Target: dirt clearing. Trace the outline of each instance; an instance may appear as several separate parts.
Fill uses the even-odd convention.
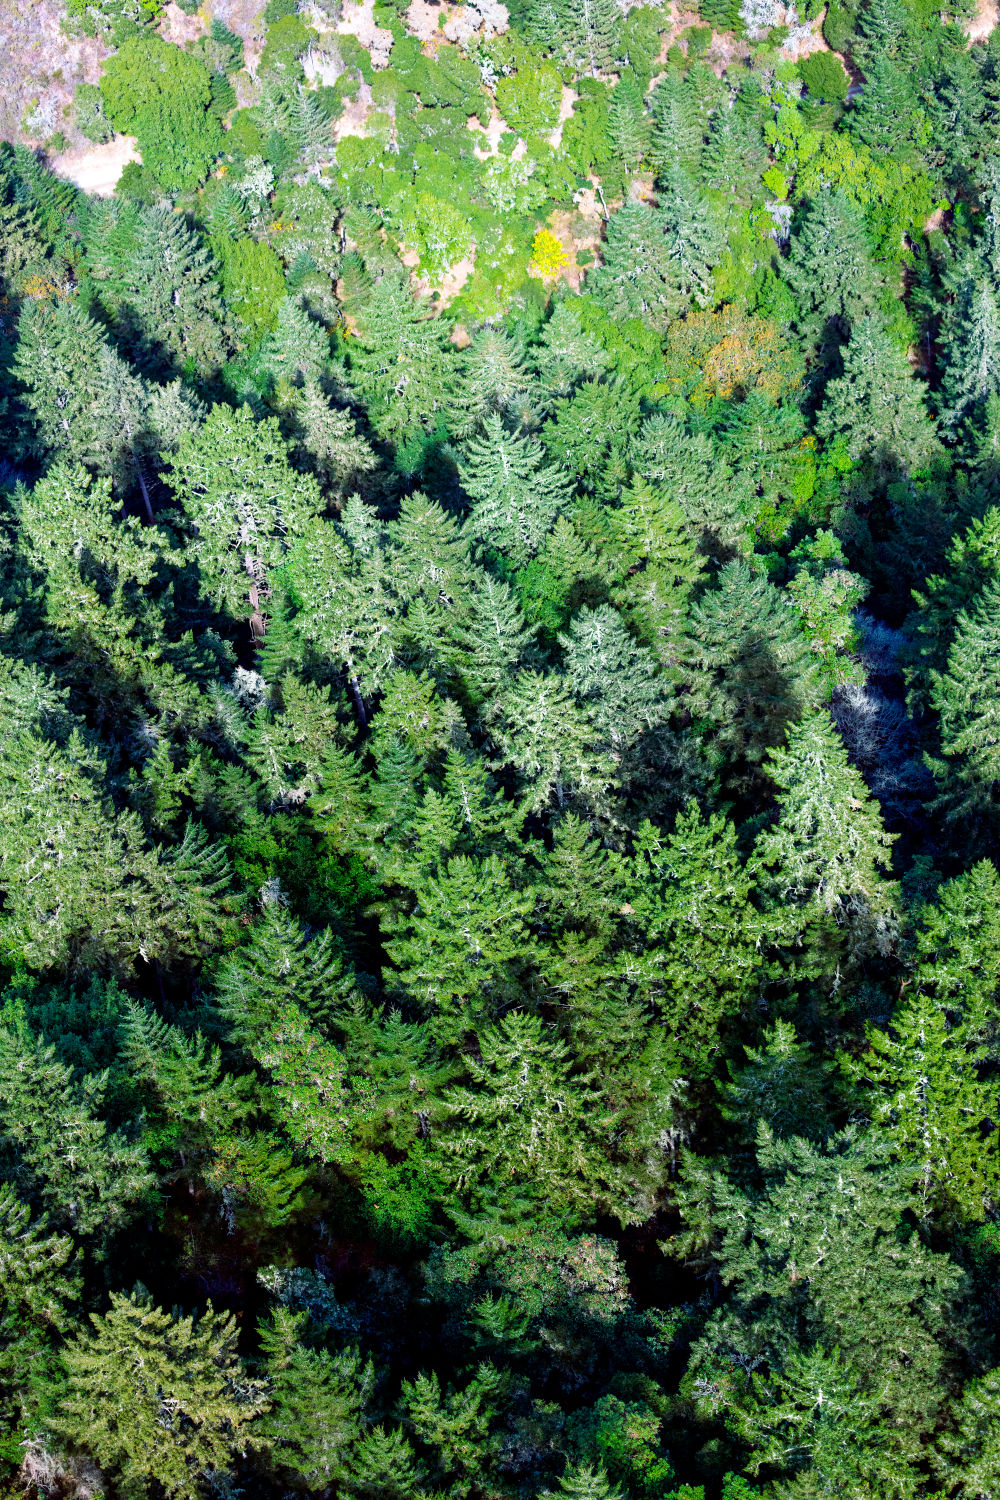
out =
[[[52,158],[50,164],[56,175],[74,183],[85,192],[102,197],[111,196],[125,166],[130,162],[140,160],[134,139],[120,135],[108,144],[62,153]]]

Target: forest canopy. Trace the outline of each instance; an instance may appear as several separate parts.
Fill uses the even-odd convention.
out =
[[[105,57],[77,94],[72,128],[101,151],[136,144],[112,196],[90,198],[65,178],[61,151],[0,142],[0,1213],[0,1467],[4,1491],[55,1500],[286,1500],[995,1500],[1000,1491],[1000,1029],[1000,30],[928,0],[702,1],[697,12],[610,0],[467,0],[462,4],[270,0],[260,16],[219,4],[67,0],[63,30]]]

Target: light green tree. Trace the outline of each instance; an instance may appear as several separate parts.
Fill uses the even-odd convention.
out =
[[[942,757],[927,757],[942,790],[941,803],[952,815],[969,824],[984,816],[991,825],[996,816],[997,788],[1000,781],[1000,715],[997,652],[1000,641],[1000,580],[991,583],[956,617],[954,634],[944,670],[930,672],[930,705],[938,714]]]
[[[574,1073],[567,1047],[533,1015],[513,1011],[479,1035],[479,1056],[465,1059],[470,1082],[447,1091],[443,1102],[452,1124],[443,1128],[436,1148],[441,1168],[467,1214],[516,1223],[520,1218],[554,1215],[562,1226],[588,1213],[595,1202],[629,1219],[627,1177],[610,1159],[607,1145],[614,1114],[588,1074]]]
[[[227,1470],[235,1456],[245,1450],[253,1422],[269,1405],[263,1385],[248,1375],[236,1354],[237,1328],[235,1317],[209,1309],[199,1318],[164,1312],[141,1290],[128,1296],[112,1292],[110,1309],[102,1315],[91,1315],[91,1329],[80,1334],[64,1351],[69,1388],[51,1424],[55,1431],[112,1471],[125,1496],[144,1496],[154,1484],[181,1500],[196,1500],[209,1473]]]
[[[469,439],[459,471],[461,483],[473,504],[465,526],[469,537],[481,546],[499,551],[515,565],[522,565],[537,553],[560,511],[568,504],[572,481],[546,462],[544,449],[538,440],[508,431],[498,416],[486,417],[482,436]]]
[[[519,974],[528,948],[525,921],[533,906],[532,896],[516,887],[502,858],[492,853],[482,860],[459,854],[447,860],[436,873],[428,873],[415,892],[415,910],[394,923],[394,933],[385,946],[394,969],[386,972],[387,983],[398,983],[409,996],[429,1012],[434,1034],[455,1041],[481,1018],[519,996]]]
[[[602,806],[613,783],[615,774],[615,759],[600,746],[599,735],[586,712],[578,706],[567,678],[557,674],[522,670],[504,698],[503,713],[494,735],[499,747],[497,764],[510,764],[521,778],[525,808],[538,811],[553,801],[561,809],[577,798],[584,806]]]
[[[888,879],[894,836],[885,831],[879,811],[859,772],[850,764],[841,740],[827,713],[814,712],[789,728],[787,746],[769,751],[767,773],[778,788],[778,816],[774,827],[761,833],[756,843],[750,869],[772,900],[783,908],[800,907],[804,912],[830,915],[864,911],[875,922],[889,921],[894,907],[894,888]]]
[[[374,1369],[370,1360],[364,1365],[357,1351],[349,1349],[337,1354],[312,1347],[305,1341],[309,1314],[278,1306],[269,1322],[261,1324],[260,1335],[270,1408],[256,1424],[255,1443],[264,1442],[276,1466],[291,1473],[311,1491],[321,1491],[346,1478],[353,1469],[351,1450],[361,1431],[363,1405],[374,1384]]]
[[[2,1027],[0,1031],[0,1132],[19,1155],[25,1172],[53,1221],[86,1236],[108,1236],[123,1226],[150,1201],[153,1185],[143,1149],[119,1132],[110,1131],[101,1117],[107,1083],[106,1075],[88,1075],[76,1083],[72,1069],[56,1059],[55,1051],[41,1040]]]
[[[649,821],[641,824],[628,877],[629,918],[642,936],[643,949],[637,961],[630,961],[633,980],[662,1016],[678,1048],[683,1073],[701,1075],[712,1065],[722,1030],[750,1002],[763,977],[763,963],[759,948],[759,918],[749,899],[754,885],[738,854],[735,827],[718,812],[705,817],[693,801],[678,815],[673,831],[665,838]]]
[[[316,480],[294,471],[276,419],[256,422],[248,406],[236,410],[217,404],[202,427],[182,439],[169,462],[169,482],[193,528],[195,553],[206,592],[221,608],[238,617],[254,616],[262,609],[270,589],[273,570],[281,564],[289,543],[323,507]]]

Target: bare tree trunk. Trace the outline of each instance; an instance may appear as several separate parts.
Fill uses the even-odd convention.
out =
[[[367,732],[368,722],[367,715],[364,703],[356,676],[350,675],[348,680],[350,689],[355,705],[360,726],[363,732]]]
[[[137,466],[136,473],[143,501],[147,522],[150,526],[154,524],[154,516],[147,486],[142,470]]]

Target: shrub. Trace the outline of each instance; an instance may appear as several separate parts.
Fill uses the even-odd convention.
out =
[[[75,117],[77,129],[87,139],[98,144],[105,144],[113,138],[113,131],[104,111],[101,93],[97,85],[82,83],[77,87],[75,98]]]
[[[839,59],[832,52],[820,51],[809,54],[798,63],[798,75],[811,96],[828,101],[843,101],[847,96],[850,81]]]

